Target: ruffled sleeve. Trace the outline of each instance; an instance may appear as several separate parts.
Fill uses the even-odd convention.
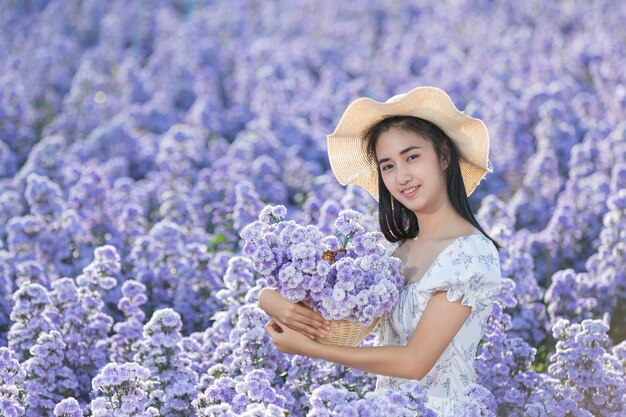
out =
[[[437,291],[446,291],[448,300],[453,302],[463,297],[461,303],[466,306],[470,306],[474,310],[482,310],[492,305],[499,295],[501,287],[501,274],[499,256],[496,248],[490,240],[483,236],[474,235],[460,239],[458,244],[441,259],[441,267],[420,281],[417,290],[426,295],[431,295]]]

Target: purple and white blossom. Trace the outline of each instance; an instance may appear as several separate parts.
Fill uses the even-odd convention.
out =
[[[121,417],[127,415],[132,415],[140,417],[156,417],[160,415],[156,409],[148,405],[149,401],[146,386],[151,371],[135,363],[131,362],[122,364],[112,363],[105,365],[97,376],[92,380],[93,391],[99,395],[91,403],[91,409],[94,417]]]
[[[143,338],[138,344],[138,349],[133,359],[150,373],[145,378],[146,382],[145,392],[148,397],[148,404],[158,410],[161,415],[178,416],[189,416],[189,405],[197,394],[196,387],[198,380],[198,376],[190,367],[190,362],[186,357],[180,346],[181,338],[180,332],[182,325],[180,315],[170,308],[157,310],[143,328]]]
[[[142,339],[143,323],[146,314],[141,310],[141,306],[146,302],[147,298],[145,293],[146,287],[140,282],[133,280],[126,280],[122,286],[122,296],[118,303],[118,307],[127,319],[123,322],[114,323],[113,330],[117,333],[111,337],[111,355],[110,360],[117,363],[131,362],[137,348],[137,343]]]
[[[55,417],[83,417],[83,412],[78,402],[72,397],[64,399],[55,405],[54,412]]]
[[[262,210],[257,220],[242,228],[241,235],[245,242],[243,251],[250,255],[256,271],[267,277],[267,284],[277,289],[284,297],[292,302],[307,301],[311,307],[330,320],[347,320],[367,325],[392,307],[404,282],[404,277],[400,274],[401,263],[399,259],[385,256],[385,247],[380,243],[384,235],[376,231],[366,233],[360,222],[362,214],[350,209],[340,211],[335,222],[337,235],[324,236],[319,228],[313,225],[303,226],[292,220],[283,221],[286,211],[284,207],[267,205]]]

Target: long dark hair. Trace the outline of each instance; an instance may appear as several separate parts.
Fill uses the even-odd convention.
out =
[[[419,134],[432,143],[438,158],[441,158],[447,147],[448,165],[446,172],[446,180],[448,195],[454,209],[492,241],[498,250],[502,248],[500,244],[486,233],[479,224],[471,210],[460,170],[458,148],[445,132],[432,122],[413,116],[388,116],[367,128],[362,137],[365,152],[370,161],[377,165],[379,196],[379,222],[381,230],[388,241],[395,242],[409,238],[415,238],[420,230],[416,214],[394,198],[384,184],[375,153],[376,144],[380,134],[394,127]]]

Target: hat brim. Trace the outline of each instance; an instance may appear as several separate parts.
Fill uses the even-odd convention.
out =
[[[413,116],[427,120],[437,125],[454,141],[459,150],[459,162],[466,193],[469,197],[487,173],[492,171],[488,164],[489,142],[489,134],[486,126],[482,120],[471,117],[458,110],[448,95],[441,89],[429,86],[423,86],[415,88],[393,101],[381,102],[365,97],[356,99],[346,109],[333,133],[327,136],[327,151],[332,171],[341,185],[355,184],[365,188],[377,201],[379,196],[377,167],[367,160],[362,143],[365,129],[387,116],[398,115]]]

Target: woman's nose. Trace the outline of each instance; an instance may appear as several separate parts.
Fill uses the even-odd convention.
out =
[[[409,172],[403,168],[399,167],[397,169],[397,180],[399,184],[403,185],[407,183],[412,180],[412,178]]]

